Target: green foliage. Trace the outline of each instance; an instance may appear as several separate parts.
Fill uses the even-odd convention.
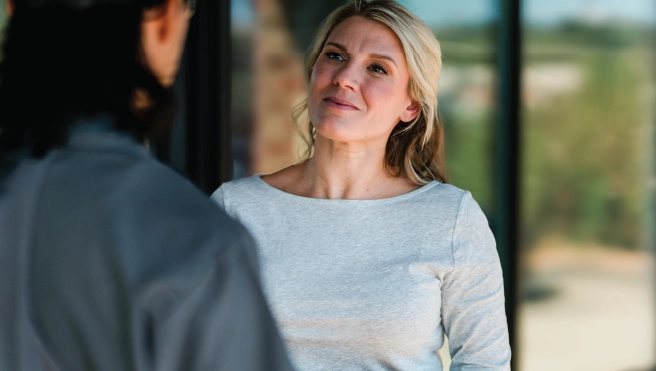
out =
[[[483,115],[479,115],[472,117],[460,116],[448,109],[449,105],[445,104],[443,109],[448,167],[448,173],[451,183],[470,192],[484,210],[490,210],[492,206],[492,186],[493,182],[491,170],[493,166],[491,153],[493,153],[492,140],[494,134],[492,128],[492,119]]]
[[[446,152],[448,164],[447,169],[451,184],[471,192],[484,211],[491,211],[493,204],[493,167],[494,113],[491,107],[474,109],[458,107],[461,103],[458,95],[464,93],[458,89],[472,88],[472,86],[460,86],[452,95],[441,93],[439,107],[443,120],[445,132]],[[467,27],[433,29],[434,34],[441,44],[444,68],[465,71],[469,68],[476,68],[489,71],[492,75],[496,56],[493,49],[494,37],[491,25],[479,25]],[[477,86],[478,89],[494,89],[493,84],[488,86]]]
[[[651,172],[649,168],[654,146],[651,92],[656,90],[653,66],[654,29],[640,25],[610,24],[592,25],[574,21],[546,29],[526,29],[523,46],[525,71],[547,67],[546,84],[570,86],[554,93],[544,92],[550,88],[525,77],[523,87],[527,106],[522,110],[521,226],[525,245],[530,246],[539,239],[555,234],[572,240],[633,249],[640,246],[648,204],[647,179]],[[471,191],[485,211],[493,207],[494,107],[474,114],[457,110],[459,96],[441,96],[440,109],[444,117],[449,171],[452,184]],[[434,31],[443,48],[445,66],[463,70],[470,66],[494,67],[496,55],[493,29],[487,26],[459,29],[439,29]],[[575,76],[548,72],[550,66],[576,72]],[[537,103],[528,102],[536,95],[543,95]]]
[[[650,70],[652,59],[648,51],[623,39],[628,30],[618,37],[596,42],[597,49],[569,52],[567,56],[554,52],[551,62],[544,55],[538,60],[530,60],[528,68],[544,63],[567,63],[583,71],[584,78],[578,89],[555,98],[549,103],[523,112],[523,219],[525,235],[528,244],[542,236],[555,233],[577,240],[598,242],[603,244],[635,248],[639,246],[643,216],[647,204],[645,166],[641,161],[649,156],[654,141],[644,137],[652,123],[646,102],[646,92],[654,86],[654,77]],[[594,30],[594,34],[586,34],[586,30],[568,25],[562,31],[573,32],[574,37],[570,39],[558,38],[563,48],[570,48],[581,41],[602,37],[613,30]],[[550,44],[540,34],[535,43]]]

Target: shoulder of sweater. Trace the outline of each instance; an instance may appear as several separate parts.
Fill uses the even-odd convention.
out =
[[[411,207],[416,210],[424,210],[430,214],[437,216],[433,220],[438,223],[445,223],[450,224],[453,229],[455,235],[467,230],[474,224],[480,226],[488,223],[478,203],[473,198],[470,192],[449,184],[442,183],[438,183],[420,195],[420,197],[413,198],[414,203]]]
[[[451,205],[458,207],[465,196],[469,194],[469,192],[447,183],[438,183],[420,195],[419,200],[422,202],[428,202],[433,204],[446,205]]]
[[[260,188],[262,185],[262,181],[258,175],[248,177],[239,179],[223,183],[214,193],[213,195],[218,193],[220,191],[225,195],[227,194],[231,196],[238,196],[242,194],[248,194],[256,188]]]

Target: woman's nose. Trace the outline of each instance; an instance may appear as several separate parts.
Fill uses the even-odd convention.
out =
[[[349,89],[353,91],[357,91],[358,89],[360,79],[359,72],[355,63],[348,61],[342,65],[339,69],[335,70],[333,78],[333,84],[340,87],[344,89]]]

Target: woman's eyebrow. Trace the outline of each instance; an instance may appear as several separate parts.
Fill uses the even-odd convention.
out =
[[[396,67],[397,65],[393,58],[389,56],[382,54],[375,53],[371,53],[370,55],[369,53],[369,57],[376,59],[382,59],[391,61]],[[333,46],[345,52],[347,52],[347,48],[343,45],[335,42],[326,42],[325,46],[329,45]]]
[[[376,59],[383,59],[391,61],[395,66],[397,66],[396,63],[392,57],[382,54],[373,53],[368,55],[371,56],[369,57]]]
[[[325,46],[326,45],[331,45],[346,52],[347,50],[347,49],[344,45],[334,42],[326,42]]]

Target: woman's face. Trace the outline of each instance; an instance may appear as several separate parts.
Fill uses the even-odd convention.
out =
[[[379,142],[384,145],[394,127],[400,121],[411,121],[420,113],[417,105],[408,94],[409,73],[401,42],[393,31],[383,24],[360,17],[351,17],[336,26],[328,38],[313,68],[310,81],[308,100],[308,110],[310,118],[319,135],[338,142]]]

